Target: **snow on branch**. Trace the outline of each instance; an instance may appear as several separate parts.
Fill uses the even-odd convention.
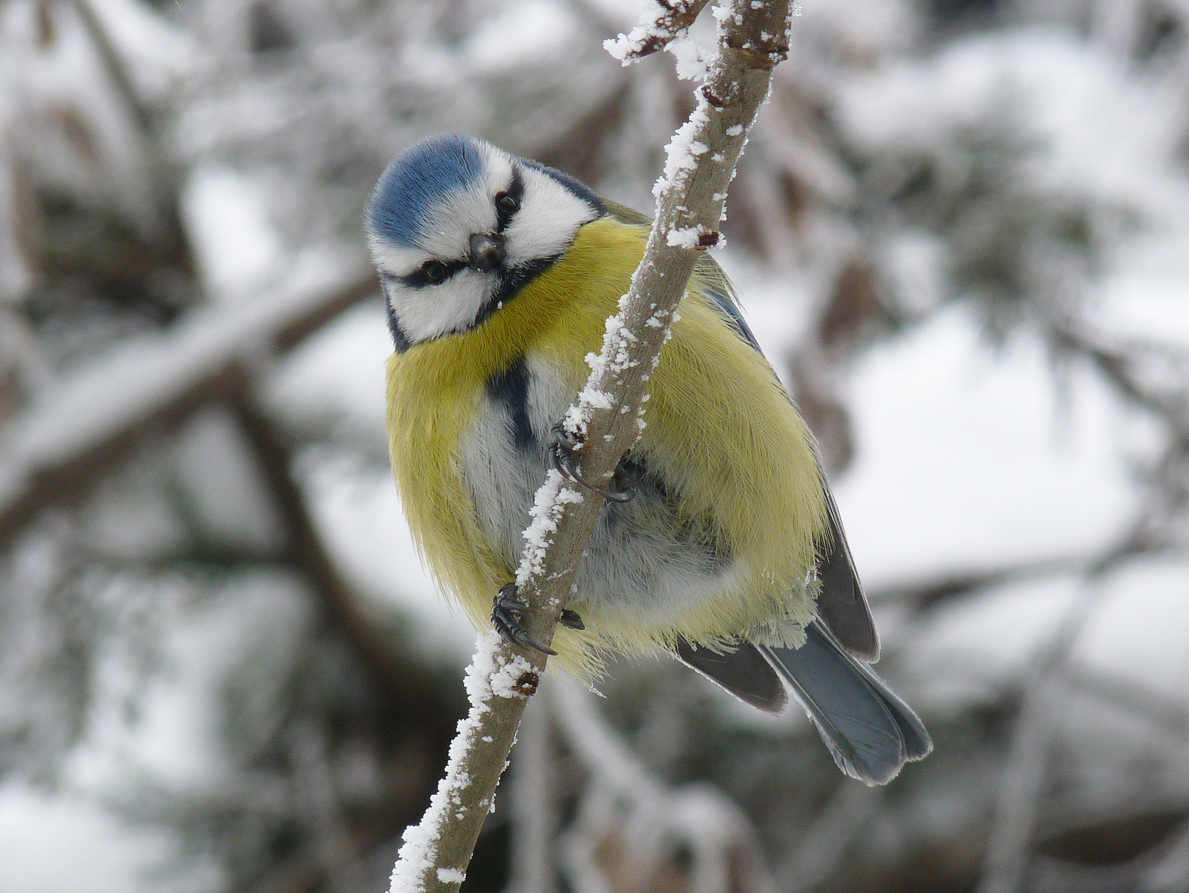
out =
[[[590,482],[605,488],[620,457],[634,445],[644,423],[641,413],[647,386],[699,253],[717,243],[727,190],[750,128],[769,93],[773,67],[787,57],[792,10],[789,0],[755,3],[750,0],[725,0],[715,8],[718,47],[697,90],[696,108],[668,145],[666,169],[654,188],[657,199],[655,218],[643,259],[616,314],[608,320],[602,353],[592,364],[592,376],[565,418],[566,428],[582,448],[582,469]],[[421,823],[408,829],[392,879],[392,893],[456,891],[463,881],[478,835],[489,811],[528,697],[535,693],[546,655],[526,653],[489,635],[480,638],[480,646],[467,675],[471,708],[451,749],[447,770]],[[596,522],[602,502],[553,471],[538,493],[516,582],[528,609],[521,619],[528,632],[540,642],[549,644],[584,548]],[[689,25],[675,19],[658,45],[677,37]],[[698,4],[681,4],[688,12]]]
[[[661,10],[654,21],[634,27],[628,34],[604,42],[604,47],[610,55],[626,65],[652,54],[664,48],[673,41],[686,35],[690,27],[707,4],[708,0],[658,0]]]
[[[358,301],[375,294],[375,273],[359,258],[358,262],[315,259],[297,266],[291,278],[270,291],[233,308],[197,311],[169,333],[129,344],[57,384],[49,394],[8,429],[0,465],[0,547],[10,541],[35,514],[47,506],[78,501],[100,478],[99,471],[122,458],[128,447],[146,435],[175,426],[200,404],[243,390],[256,367],[275,352],[285,350]]]

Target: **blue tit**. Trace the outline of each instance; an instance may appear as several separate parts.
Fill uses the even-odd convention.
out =
[[[884,783],[933,747],[923,723],[868,665],[878,658],[879,642],[811,434],[743,320],[730,282],[712,258],[700,257],[651,381],[641,438],[619,464],[552,645],[568,670],[589,681],[607,652],[667,652],[747,703],[772,714],[786,709],[791,691],[805,708],[842,771],[869,784]],[[469,137],[428,137],[397,155],[382,175],[364,212],[367,238],[383,289],[395,352],[387,365],[387,425],[393,469],[413,537],[440,585],[458,600],[480,629],[491,623],[521,644],[534,645],[519,626],[513,582],[535,494],[552,466],[580,477],[579,468],[556,426],[590,374],[586,356],[601,349],[605,325],[643,255],[649,218],[603,198],[563,173]]]

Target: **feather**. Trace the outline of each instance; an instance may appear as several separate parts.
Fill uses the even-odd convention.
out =
[[[718,651],[707,648],[697,648],[681,640],[676,647],[676,656],[684,664],[717,684],[733,695],[751,706],[773,715],[783,713],[788,704],[788,693],[773,668],[753,645],[746,643],[731,651]]]
[[[870,609],[863,592],[845,536],[836,502],[828,485],[824,485],[830,531],[830,541],[824,544],[816,567],[821,584],[817,601],[818,613],[824,623],[848,652],[858,659],[871,663],[878,661],[880,649],[878,636]]]
[[[836,503],[818,459],[818,464],[829,524],[828,535],[822,538],[817,565],[818,578],[822,581],[817,602],[819,615],[846,650],[859,659],[870,662],[879,661],[879,642],[873,619],[856,572]],[[719,265],[710,256],[702,255],[695,273],[704,283],[706,293],[729,327],[763,357],[759,343],[742,315],[733,286]]]
[[[866,664],[847,653],[821,621],[815,621],[806,628],[807,640],[801,648],[758,646],[758,650],[790,685],[815,726],[840,769],[848,775],[869,785],[884,784],[896,776],[905,762],[921,759],[932,750],[932,742],[920,719]]]

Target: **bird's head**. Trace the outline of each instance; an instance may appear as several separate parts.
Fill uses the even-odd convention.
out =
[[[509,154],[484,141],[454,134],[425,138],[397,155],[382,175],[365,209],[365,223],[369,245],[388,303],[389,319],[397,349],[473,328],[514,295],[530,279],[562,256],[580,227],[604,213],[600,200],[583,184],[541,164]]]

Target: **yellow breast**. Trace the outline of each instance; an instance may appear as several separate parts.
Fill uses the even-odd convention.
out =
[[[589,666],[587,645],[640,649],[681,636],[696,642],[716,642],[782,613],[804,621],[813,611],[804,585],[824,523],[825,509],[811,437],[765,360],[731,330],[704,292],[712,267],[700,265],[652,380],[640,452],[662,474],[684,512],[692,518],[713,518],[744,569],[719,597],[695,606],[680,623],[653,629],[612,613],[588,619],[588,636],[561,629],[554,643],[570,666]],[[533,280],[476,329],[420,344],[392,357],[388,365],[388,427],[393,468],[412,532],[433,573],[480,627],[486,626],[493,596],[514,574],[485,543],[460,468],[460,444],[479,410],[487,380],[529,352],[544,357],[571,377],[575,395],[589,373],[584,356],[600,349],[605,324],[642,256],[647,230],[606,216],[582,227],[564,258]]]

